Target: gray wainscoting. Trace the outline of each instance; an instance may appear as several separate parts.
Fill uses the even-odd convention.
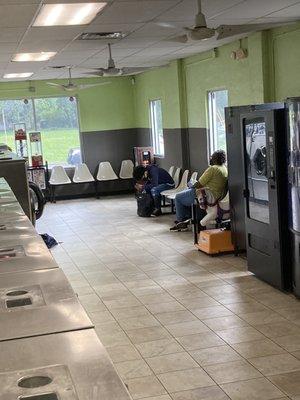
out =
[[[151,136],[150,129],[146,128],[139,128],[137,129],[125,129],[104,131],[82,132],[80,136],[83,160],[88,166],[93,175],[96,176],[98,166],[101,161],[109,161],[118,176],[122,160],[129,159],[133,159],[133,148],[136,146],[151,146]],[[168,169],[172,165],[201,173],[207,168],[207,129],[199,128],[182,129],[164,129],[165,153],[164,158],[157,158],[157,163],[163,168]],[[89,195],[93,194],[95,190],[94,184],[72,184],[63,186],[56,188],[57,197],[69,197]],[[107,182],[100,182],[99,187],[100,193],[115,193],[129,191],[134,188],[131,180],[119,180]],[[74,172],[73,168],[68,168],[67,172],[72,180]]]
[[[101,161],[109,161],[118,176],[122,160],[129,159],[133,159],[133,148],[138,142],[136,129],[125,129],[123,130],[116,130],[89,132],[81,132],[80,137],[83,160],[87,165],[94,177],[97,175],[98,166]],[[90,195],[95,193],[95,184],[72,184],[56,187],[57,197],[65,198],[70,197]],[[129,191],[133,190],[133,182],[130,180],[119,180],[98,183],[98,188],[100,193],[113,193]],[[67,168],[67,173],[72,180],[74,172],[74,168]]]
[[[168,169],[172,165],[179,167],[183,169],[189,168],[189,152],[188,129],[164,129],[164,134],[165,154],[163,158],[157,158],[156,160],[158,164],[163,168]],[[142,128],[138,128],[137,133],[139,146],[151,146],[151,136],[150,129]]]
[[[198,171],[200,175],[208,167],[207,142],[207,129],[203,128],[188,128],[189,147],[189,151],[190,171]]]

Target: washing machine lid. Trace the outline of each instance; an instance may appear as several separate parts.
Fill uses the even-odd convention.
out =
[[[51,254],[45,245],[41,237],[38,235],[28,238],[22,238],[18,237],[13,239],[8,235],[4,235],[1,237],[0,248],[0,274],[17,272],[38,270],[52,268],[58,268],[58,266],[55,262]]]
[[[6,192],[0,192],[0,205],[10,203],[14,203],[18,202],[13,193],[8,191]]]
[[[1,392],[5,394],[5,400],[14,400],[22,398],[29,400],[84,400],[130,400],[131,398],[113,366],[104,348],[93,329],[49,335],[4,342],[0,342],[0,371],[7,371],[0,374],[0,382]]]
[[[0,219],[3,217],[1,216],[6,217],[21,216],[25,215],[24,211],[23,210],[18,202],[10,202],[6,203],[0,204]]]
[[[44,270],[2,275],[0,281],[0,341],[47,334],[69,331],[94,327],[93,325],[77,298],[77,297],[62,270],[58,269]]]
[[[34,237],[38,235],[36,231],[31,223],[27,217],[19,220],[13,220],[15,219],[8,220],[1,220],[0,218],[0,245],[1,243],[3,238],[7,240],[12,240],[17,237],[23,237],[25,238]]]

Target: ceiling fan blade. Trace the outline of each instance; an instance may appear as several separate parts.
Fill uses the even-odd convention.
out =
[[[216,27],[217,34],[218,32],[217,40],[219,40],[227,38],[233,36],[250,32],[253,32],[268,29],[272,27],[276,24],[272,24],[268,23],[270,24],[255,24],[233,25],[222,25],[217,28]]]
[[[100,72],[105,70],[105,68],[93,67],[80,67],[82,68],[96,71],[100,71]]]
[[[105,72],[101,70],[100,72],[99,69],[93,68],[91,72],[84,72],[83,75],[94,76],[103,77],[104,73]]]
[[[205,40],[209,39],[215,36],[216,32],[215,29],[208,28],[204,27],[200,28],[196,28],[190,31],[189,36],[192,40],[198,41]]]
[[[123,68],[122,69],[122,76],[133,75],[134,75],[147,71],[151,69],[153,69],[153,67],[125,67]]]
[[[183,43],[183,44],[187,43],[189,39],[188,35],[179,35],[181,36],[172,37],[164,40],[178,43]]]
[[[155,21],[154,20],[155,25],[165,28],[178,29],[178,26],[175,24],[170,23],[172,22]]]
[[[46,84],[51,86],[58,87],[62,88],[64,86],[62,85],[57,83],[51,82],[46,82]]]
[[[61,88],[65,91],[69,92],[73,92],[77,90],[78,88],[79,87],[74,85],[72,86],[66,86],[62,85]]]
[[[78,85],[77,88],[81,90],[82,90],[98,86],[102,86],[111,84],[111,82],[102,82],[100,83],[90,84],[86,84]]]

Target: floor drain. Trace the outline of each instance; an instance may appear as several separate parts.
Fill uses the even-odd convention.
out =
[[[51,383],[52,381],[52,379],[50,377],[46,376],[34,376],[32,377],[28,377],[20,379],[18,383],[18,386],[24,388],[36,388],[45,386]]]
[[[6,293],[6,296],[11,296],[11,297],[24,295],[28,293],[28,291],[24,290],[17,290],[13,291],[10,291]]]

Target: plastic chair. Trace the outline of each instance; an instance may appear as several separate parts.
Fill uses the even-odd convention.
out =
[[[198,172],[193,172],[191,176],[190,181],[197,181],[198,176]]]
[[[186,189],[187,189],[187,184],[188,180],[189,170],[185,170],[182,176],[180,183],[177,187],[177,188],[162,192],[168,199],[174,200],[177,193],[178,193]],[[169,193],[164,193],[167,192]]]
[[[133,177],[133,173],[134,165],[132,161],[133,160],[123,160],[121,164],[120,172],[119,175],[120,179],[132,179]]]
[[[94,178],[85,163],[80,164],[76,165],[75,170],[75,172],[73,178],[73,182],[78,184],[83,183],[94,182]]]
[[[114,171],[110,163],[111,162],[105,161],[107,162],[101,162],[99,165],[97,174],[96,179],[95,185],[96,193],[96,197],[99,198],[99,193],[98,186],[99,182],[107,181],[118,180],[118,177]]]
[[[176,166],[172,166],[170,167],[168,172],[171,177],[173,178],[175,167]]]
[[[98,169],[97,178],[96,176],[97,181],[104,181],[117,180],[118,178],[111,165],[110,162],[101,162],[99,165]]]
[[[180,176],[181,168],[177,168],[175,172],[173,178],[175,187],[176,189],[179,183],[179,180]],[[172,190],[174,190],[173,188]]]
[[[55,188],[56,186],[69,184],[72,182],[71,181],[66,172],[63,166],[53,166],[50,179],[49,180],[50,188],[51,192],[50,197],[51,202],[56,202],[55,197]]]
[[[163,196],[170,200],[171,200],[171,212],[173,213],[175,212],[174,207],[174,201],[176,194],[186,189],[187,187],[187,183],[189,172],[189,170],[185,170],[183,174],[179,186],[178,183],[178,179],[177,181],[177,188],[175,185],[175,189],[171,189],[163,191],[161,194]],[[177,169],[174,176],[174,183],[175,181],[175,175],[177,174],[178,170],[179,169]],[[178,178],[179,178],[179,172],[178,174]]]

